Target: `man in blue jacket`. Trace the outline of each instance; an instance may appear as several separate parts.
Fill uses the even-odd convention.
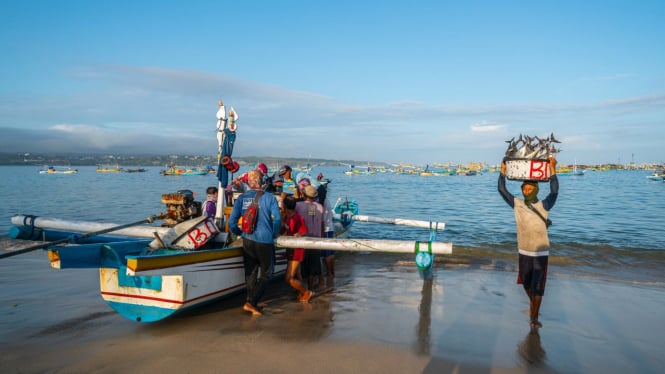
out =
[[[549,160],[550,174],[550,192],[544,200],[539,201],[537,195],[539,191],[538,182],[532,181],[525,181],[521,187],[523,199],[514,196],[506,189],[505,182],[506,163],[502,162],[501,172],[498,182],[498,191],[509,206],[513,208],[515,216],[519,257],[519,263],[518,284],[522,284],[530,300],[530,324],[532,329],[539,329],[542,325],[538,320],[540,307],[545,288],[550,244],[547,229],[551,223],[548,217],[549,210],[553,207],[558,196],[559,183],[555,172],[556,160],[551,156]]]
[[[242,236],[243,246],[243,255],[245,274],[247,298],[242,310],[252,313],[255,316],[263,314],[258,306],[259,301],[263,295],[274,270],[274,239],[278,236],[281,223],[281,217],[277,199],[270,193],[262,193],[258,202],[258,215],[256,219],[256,227],[253,233],[249,234],[242,231],[239,225],[239,220],[253,201],[261,186],[261,175],[257,170],[248,171],[248,185],[250,189],[239,196],[234,205],[229,220],[229,228],[234,234]]]

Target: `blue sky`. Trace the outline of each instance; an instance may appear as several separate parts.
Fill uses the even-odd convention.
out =
[[[238,111],[240,118],[234,155],[324,158],[419,163],[480,161],[498,164],[507,148],[504,141],[520,134],[546,136],[553,132],[563,142],[558,159],[563,163],[665,162],[665,1],[413,1],[405,2],[365,1],[105,1],[64,1],[4,0],[0,14],[0,152],[97,152],[101,153],[216,154],[215,117],[219,97]]]

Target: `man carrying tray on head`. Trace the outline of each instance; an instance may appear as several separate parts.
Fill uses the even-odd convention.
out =
[[[530,300],[530,324],[532,329],[536,329],[542,326],[538,319],[540,307],[545,288],[550,244],[547,229],[552,222],[548,219],[548,213],[555,203],[558,195],[558,180],[555,172],[556,168],[556,160],[553,156],[549,160],[550,176],[549,180],[550,186],[550,193],[544,200],[539,201],[537,195],[539,191],[538,182],[527,180],[522,183],[521,189],[524,199],[513,196],[506,188],[505,182],[506,164],[505,159],[502,163],[501,171],[498,181],[498,191],[508,205],[514,209],[517,235],[517,242],[519,254],[519,263],[518,284],[522,284]]]

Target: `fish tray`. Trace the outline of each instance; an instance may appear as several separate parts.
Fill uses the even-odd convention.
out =
[[[528,181],[545,182],[549,181],[550,175],[551,177],[550,170],[549,160],[545,159],[526,159],[510,158],[505,161],[506,167],[505,174],[508,180]]]

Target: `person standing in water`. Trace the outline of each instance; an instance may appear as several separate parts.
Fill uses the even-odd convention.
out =
[[[538,181],[524,181],[521,187],[523,199],[513,196],[507,189],[505,183],[506,162],[502,162],[501,171],[498,181],[498,191],[509,206],[513,208],[515,216],[519,261],[518,284],[522,284],[530,301],[530,323],[532,330],[542,327],[539,317],[539,311],[545,289],[550,244],[547,231],[551,222],[548,218],[549,211],[554,205],[557,199],[559,183],[555,172],[556,168],[556,160],[553,156],[549,160],[550,176],[550,192],[544,200],[540,201],[537,196],[539,191]]]
[[[258,304],[263,295],[274,270],[274,239],[278,236],[282,221],[277,199],[271,193],[261,194],[258,198],[258,214],[254,233],[247,233],[242,231],[239,225],[239,220],[255,199],[261,186],[261,172],[252,169],[248,174],[248,185],[250,189],[239,196],[234,205],[229,218],[229,228],[234,234],[242,236],[243,250],[243,256],[247,294],[246,302],[243,306],[243,310],[257,316],[262,314],[261,309]]]

